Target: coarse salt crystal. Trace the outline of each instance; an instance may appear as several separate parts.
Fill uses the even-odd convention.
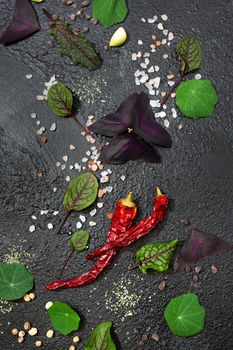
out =
[[[148,18],[147,22],[150,24],[154,23],[156,21],[152,18]]]
[[[31,113],[31,118],[35,119],[37,117],[36,113]]]
[[[160,77],[156,77],[154,80],[154,87],[158,89],[158,88],[160,84],[161,78]]]
[[[75,145],[70,144],[69,147],[70,150],[75,150],[76,149]]]
[[[86,155],[89,156],[91,155],[91,152],[90,151],[86,151]]]
[[[87,218],[83,215],[80,215],[79,217],[82,223],[85,223],[86,219]]]
[[[105,183],[109,181],[109,177],[107,176],[103,176],[105,177],[101,177],[100,182],[101,183]]]
[[[70,170],[71,170],[75,167],[72,165],[69,166]]]
[[[89,223],[89,227],[90,225],[91,227],[96,225],[96,222],[92,221],[90,221]]]
[[[113,187],[111,186],[107,186],[106,188],[106,192],[111,193],[113,189]]]
[[[147,65],[143,62],[144,63],[140,63],[141,68],[146,69],[147,67]]]
[[[67,175],[65,179],[68,183],[70,180],[70,176]]]
[[[141,83],[145,83],[148,79],[148,75],[144,75],[140,80]]]
[[[26,77],[26,79],[29,79],[27,80],[32,79],[33,75],[32,74],[28,74],[24,77]]]
[[[162,23],[159,23],[157,26],[157,27],[159,30],[163,30],[164,28]]]
[[[161,15],[161,17],[163,21],[167,21],[168,20],[168,16],[166,14],[162,14],[164,15]]]
[[[46,100],[46,97],[42,95],[37,95],[36,98],[38,101],[42,101]]]
[[[155,114],[155,118],[164,118],[166,115],[167,114],[163,111],[160,112],[156,113]]]
[[[157,21],[158,17],[157,15],[154,15],[153,18],[154,21]]]
[[[145,64],[148,65],[150,61],[148,58],[145,58]]]
[[[135,83],[138,87],[140,84],[140,80],[137,78],[135,78]]]
[[[165,29],[164,28],[163,33],[166,37],[168,35],[168,31],[169,30]]]
[[[155,95],[155,91],[151,89],[149,90],[149,94],[154,96]]]
[[[94,209],[90,212],[90,216],[94,216],[97,212],[97,211],[98,210]]]
[[[53,123],[52,124],[50,128],[50,131],[55,131],[56,129],[56,123],[55,122]]]
[[[143,22],[146,22],[145,18],[141,18],[142,23]]]
[[[48,223],[47,227],[49,228],[47,229],[53,229],[53,224],[52,223]]]
[[[61,167],[62,170],[65,170],[66,166],[65,164],[62,164]]]
[[[119,178],[123,181],[125,181],[126,177],[127,176],[123,175]]]
[[[168,58],[168,54],[163,54],[163,58],[166,59]]]
[[[54,211],[53,214],[55,216],[60,212],[58,211]]]
[[[84,163],[88,161],[88,158],[84,157],[83,156],[82,161]]]
[[[170,123],[166,118],[164,121],[164,125],[167,129],[169,127]]]
[[[153,73],[155,70],[153,66],[152,66],[148,69],[148,73]]]
[[[41,123],[38,119],[36,122],[36,126],[37,124],[39,126]]]
[[[198,80],[202,79],[201,78],[201,73],[200,75],[199,73],[195,75],[195,79]]]
[[[142,40],[138,40],[138,44],[141,45],[143,44]]]
[[[171,109],[173,118],[176,118],[177,116],[177,112],[175,108],[173,108]]]
[[[111,169],[107,169],[107,173],[110,174],[112,174],[112,170]]]
[[[135,61],[137,60],[137,54],[136,53],[132,53],[132,60]]]
[[[170,87],[174,85],[176,83],[173,81],[168,81],[168,84]]]
[[[154,68],[156,72],[159,71],[160,67],[156,65],[155,67],[154,65]]]
[[[97,202],[97,207],[99,208],[103,208],[103,204],[104,206],[103,202],[99,202],[98,204]]]
[[[171,41],[174,39],[174,34],[171,32],[169,32],[168,36],[168,40]]]
[[[35,229],[35,225],[31,225],[29,228],[29,232],[31,232],[31,233],[35,231],[36,227]]]
[[[151,107],[160,107],[160,101],[158,100],[150,100],[150,103]]]
[[[34,215],[33,215],[30,217],[34,220],[36,220],[38,218]]]
[[[56,192],[57,190],[57,188],[53,188],[53,192]]]
[[[68,156],[66,155],[61,158],[66,162],[68,161]]]
[[[56,162],[56,166],[59,167],[61,166],[61,163],[60,162]]]
[[[76,225],[77,230],[78,229],[82,228],[82,223],[81,222],[77,222]]]

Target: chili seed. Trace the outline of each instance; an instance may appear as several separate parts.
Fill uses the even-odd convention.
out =
[[[145,343],[148,341],[148,335],[147,334],[143,334],[141,340],[142,341]]]
[[[21,330],[21,332],[20,330],[18,334],[19,336],[20,337],[24,337],[25,336],[25,332]]]
[[[194,282],[198,282],[199,278],[197,274],[195,274],[192,279]]]
[[[31,326],[30,322],[26,321],[24,324],[24,330],[28,331],[31,327]]]
[[[30,293],[29,296],[31,300],[34,300],[36,296],[35,293]]]
[[[37,347],[41,347],[42,345],[42,341],[38,340],[35,342],[35,346]]]
[[[23,298],[25,300],[23,301],[29,302],[31,299],[29,295],[30,294],[25,294]]]
[[[194,269],[194,270],[198,275],[201,271],[202,273],[203,268],[200,266],[196,266]]]
[[[24,341],[24,337],[18,337],[17,341],[19,342],[17,343],[22,343]]]
[[[158,334],[157,333],[153,333],[155,334],[152,334],[152,339],[157,342],[161,339],[160,338]]]
[[[38,332],[37,328],[33,327],[28,331],[28,334],[31,336],[35,336]]]
[[[80,341],[80,337],[78,336],[74,336],[73,338],[73,342],[76,343],[78,343]]]
[[[165,286],[166,286],[166,282],[165,281],[161,281],[158,286],[158,287],[161,291],[164,290]]]
[[[218,270],[216,266],[215,265],[211,265],[211,272],[215,274],[216,272],[217,274]]]
[[[53,338],[54,334],[54,330],[50,329],[51,330],[48,330],[46,334],[47,338]]]
[[[18,335],[19,331],[17,328],[13,328],[11,332],[13,336],[14,335]]]
[[[188,219],[184,218],[180,220],[180,224],[184,225],[188,225],[189,223]]]

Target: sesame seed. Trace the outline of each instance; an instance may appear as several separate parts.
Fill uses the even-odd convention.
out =
[[[48,310],[53,304],[53,302],[52,301],[48,301],[45,306],[45,309]]]

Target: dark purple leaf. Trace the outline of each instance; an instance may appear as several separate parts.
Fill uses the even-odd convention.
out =
[[[128,133],[113,139],[103,150],[101,154],[100,159],[103,163],[108,164],[123,164],[130,160],[140,160],[151,163],[156,163],[160,161],[160,158],[156,151],[153,147],[149,145],[132,133]]]
[[[178,261],[179,266],[191,265],[196,263],[200,260],[206,257],[215,255],[217,254],[226,252],[232,249],[231,245],[223,240],[214,235],[205,233],[196,229],[192,229],[190,236],[187,239],[181,249]]]
[[[101,118],[91,125],[89,128],[92,132],[106,136],[114,136],[119,135],[127,131],[132,125],[133,111],[134,107],[138,94],[132,94],[121,104],[117,111]]]
[[[134,106],[133,125],[132,127],[134,132],[146,141],[162,147],[171,147],[171,140],[170,136],[166,130],[159,124],[154,120],[154,114],[152,109],[150,103],[148,96],[142,91],[138,96]]]
[[[40,25],[36,14],[29,0],[16,0],[15,5],[15,10],[12,22],[10,23],[5,32],[0,38],[0,44],[8,44],[27,37],[40,29]]]

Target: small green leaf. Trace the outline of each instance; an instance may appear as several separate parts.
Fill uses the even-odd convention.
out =
[[[33,288],[34,282],[33,277],[23,264],[17,263],[13,263],[9,264],[5,263],[0,263],[0,298],[8,300],[17,300],[21,298],[29,291]]]
[[[116,350],[116,347],[111,337],[110,331],[112,324],[112,322],[106,322],[100,324],[94,329],[89,337],[87,344],[85,346],[85,350],[104,350],[102,349],[111,350]]]
[[[73,102],[73,97],[71,91],[62,83],[56,83],[49,88],[47,97],[48,99],[48,104],[50,108],[54,114],[60,117],[63,117],[71,115],[71,113]]]
[[[80,251],[84,250],[86,248],[89,238],[89,233],[86,231],[77,231],[72,234],[70,241],[71,245],[75,250]]]
[[[143,246],[137,251],[136,256],[141,272],[146,273],[148,269],[152,269],[158,272],[165,272],[169,267],[172,256],[176,248],[176,245],[178,241],[179,240],[175,239],[167,243],[162,243],[148,244]]]
[[[92,8],[92,16],[96,19],[106,28],[113,26],[113,25],[118,23],[123,22],[128,12],[127,6],[125,0],[94,0]]]
[[[68,184],[65,196],[64,197],[63,203],[65,211],[70,211],[72,210],[76,211],[80,211],[84,209],[93,204],[96,199],[99,185],[96,177],[92,174],[88,173],[85,173],[76,177]]]
[[[202,60],[202,52],[201,47],[197,39],[192,35],[190,35],[183,37],[176,45],[176,50],[178,55],[179,55],[181,62],[181,70],[182,74],[186,74],[187,73],[197,69],[200,68]]]
[[[205,317],[205,311],[204,307],[199,304],[198,298],[196,294],[192,293],[187,293],[172,299],[167,306],[165,310],[164,316],[167,323],[169,327],[170,331],[176,335],[183,337],[187,337],[195,335],[203,331],[204,327]]]
[[[67,335],[76,330],[79,328],[80,318],[78,314],[68,305],[59,301],[55,301],[51,307],[49,308],[48,313],[51,320],[52,325],[55,330],[64,335]]]
[[[215,89],[210,80],[190,80],[181,84],[176,91],[176,103],[180,110],[186,117],[197,118],[204,117],[208,117],[212,115],[214,111],[215,106],[218,100],[218,97]]]

